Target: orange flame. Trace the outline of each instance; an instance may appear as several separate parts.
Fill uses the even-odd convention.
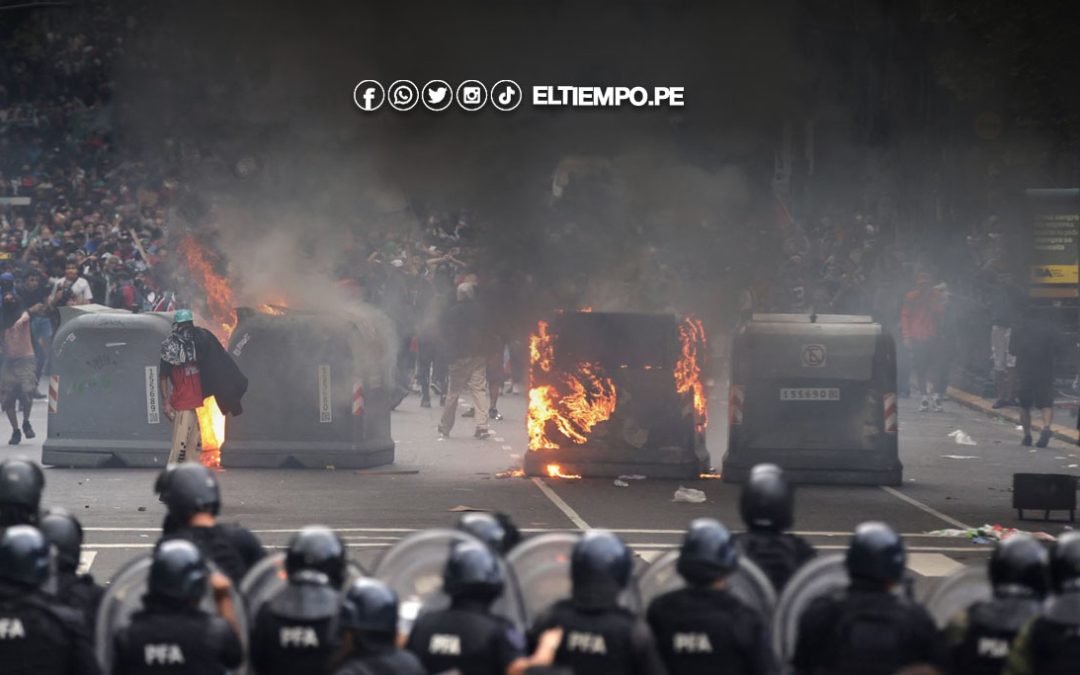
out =
[[[692,392],[697,431],[704,431],[708,423],[707,401],[701,377],[701,358],[704,354],[707,344],[702,324],[698,319],[687,316],[679,326],[681,346],[681,356],[675,367],[674,372],[677,392],[682,395]]]
[[[548,434],[556,431],[575,445],[585,444],[594,426],[611,418],[617,403],[617,394],[613,380],[606,376],[598,364],[587,362],[578,363],[575,367],[558,372],[553,371],[553,336],[548,333],[548,323],[540,321],[537,332],[530,338],[531,378],[527,422],[531,450],[558,449],[559,443]],[[547,382],[541,385],[541,378]]]
[[[546,465],[546,471],[549,477],[553,478],[572,479],[581,479],[581,476],[576,474],[568,474],[563,472],[561,465],[555,463]]]

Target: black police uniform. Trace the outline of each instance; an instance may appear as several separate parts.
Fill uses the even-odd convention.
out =
[[[1074,675],[1080,671],[1080,589],[1054,596],[1047,602],[1041,615],[1022,630],[1015,643],[1004,672],[1008,675]]]
[[[256,617],[251,642],[251,662],[256,675],[290,675],[300,673],[321,673],[326,671],[336,645],[337,633],[337,614],[340,601],[339,592],[327,585],[290,583],[279,595],[261,607]]]
[[[878,584],[869,584],[856,580],[846,592],[814,600],[800,618],[799,635],[793,664],[798,673],[828,673],[832,675],[892,675],[905,666],[920,664],[940,665],[943,661],[935,624],[925,609],[880,588]]]
[[[564,631],[563,638],[556,654],[555,664],[567,667],[579,675],[598,673],[605,675],[661,675],[666,673],[652,633],[646,624],[627,610],[614,606],[601,608],[578,604],[571,600],[564,600],[557,603],[537,619],[530,634],[530,652],[535,650],[541,634],[546,630],[561,627]]]
[[[378,648],[373,646],[365,650],[364,653],[353,656],[334,672],[334,675],[426,675],[426,671],[417,657],[410,652],[398,649],[389,644]]]
[[[223,674],[228,670],[240,666],[243,661],[243,646],[230,625],[223,619],[187,605],[180,606],[148,595],[144,600],[144,609],[134,614],[130,625],[120,630],[114,638],[115,654],[113,675],[152,675],[162,673],[173,675],[206,675]]]
[[[56,597],[57,601],[79,612],[84,618],[85,624],[90,632],[95,628],[97,612],[106,590],[96,583],[91,575],[79,575],[73,572],[65,571],[58,572]]]
[[[663,594],[652,602],[647,613],[647,621],[654,634],[662,657],[670,672],[690,675],[723,673],[733,675],[769,675],[778,671],[770,646],[768,630],[761,616],[724,589],[689,587]]]
[[[782,591],[797,570],[816,555],[815,549],[802,538],[793,534],[768,530],[751,530],[734,536],[740,552],[757,565],[765,574],[778,592]]]
[[[26,586],[0,581],[0,671],[7,675],[96,675],[100,672],[82,616],[69,608],[60,606],[50,597]]]
[[[417,621],[409,637],[407,649],[418,657],[428,672],[439,673],[456,670],[463,675],[502,675],[510,664],[524,655],[525,639],[510,621],[489,612],[490,602],[456,598],[450,609],[423,615]]]
[[[182,539],[189,541],[196,545],[207,559],[213,562],[221,572],[230,578],[234,585],[239,585],[246,573],[266,554],[259,539],[252,532],[241,526],[233,524],[219,524],[209,527],[170,527],[167,519],[161,540]]]
[[[976,603],[966,611],[967,626],[959,643],[950,650],[951,672],[955,675],[999,675],[1002,671],[1011,645],[1025,624],[1037,615],[1041,607],[1041,600],[1035,597],[1006,597]]]

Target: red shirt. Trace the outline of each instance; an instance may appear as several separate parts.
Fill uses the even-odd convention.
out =
[[[202,406],[203,398],[199,368],[197,363],[188,363],[183,365],[173,366],[170,373],[170,381],[172,385],[172,393],[170,399],[170,403],[175,410],[193,410]]]
[[[939,325],[945,311],[945,307],[939,290],[931,288],[923,290],[917,289],[906,294],[902,308],[901,317],[901,330],[903,338],[915,341],[928,341],[937,337],[939,333]]]

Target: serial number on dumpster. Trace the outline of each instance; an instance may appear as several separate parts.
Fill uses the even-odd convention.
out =
[[[840,401],[840,392],[839,388],[780,388],[780,401]]]

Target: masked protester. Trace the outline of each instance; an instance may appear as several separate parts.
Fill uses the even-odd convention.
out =
[[[577,673],[602,673],[606,675],[655,675],[667,673],[650,629],[643,621],[618,605],[618,596],[629,584],[633,566],[631,553],[624,543],[610,531],[588,531],[574,547],[571,560],[572,598],[557,603],[537,619],[530,634],[532,647],[537,648],[548,630],[557,628],[564,631],[555,656],[555,664]]]
[[[793,663],[796,673],[803,675],[825,674],[836,675],[891,675],[904,668],[917,665],[941,666],[944,660],[933,620],[922,607],[896,594],[903,579],[907,559],[905,546],[900,536],[883,523],[866,522],[856,528],[846,555],[846,567],[852,582],[847,590],[839,595],[816,598],[800,618],[797,644]]]
[[[97,611],[105,591],[89,574],[78,574],[83,538],[83,529],[78,520],[64,509],[55,507],[47,510],[42,516],[38,526],[47,540],[56,549],[56,558],[55,562],[57,578],[56,598],[60,602],[82,613],[88,630],[92,632],[95,625]]]
[[[219,573],[211,573],[201,552],[189,541],[164,541],[154,551],[147,594],[143,597],[143,609],[132,616],[130,625],[120,630],[114,638],[114,675],[150,675],[161,673],[180,675],[221,675],[243,663],[243,650],[229,580]],[[212,587],[218,615],[210,615],[198,607],[208,589]]]
[[[814,550],[802,537],[785,532],[793,526],[794,512],[794,497],[792,489],[786,481],[780,468],[772,464],[762,464],[754,467],[740,495],[740,513],[747,528],[746,532],[736,536],[735,540],[740,550],[766,574],[779,594],[791,577],[802,565],[815,556]]]
[[[978,602],[951,619],[945,630],[945,639],[950,651],[952,673],[956,675],[998,675],[1002,672],[1011,644],[1022,627],[1038,613],[1049,585],[1049,557],[1046,548],[1031,536],[1017,534],[1003,541],[994,550],[989,563],[989,573],[994,595],[992,599]]]
[[[7,527],[18,525],[37,525],[41,500],[45,482],[44,474],[38,465],[25,459],[9,459],[0,461],[0,532]]]
[[[27,524],[6,528],[0,536],[0,665],[5,675],[96,675],[100,672],[90,642],[90,638],[80,614],[60,604],[40,590],[49,575],[50,554],[49,545],[40,531]]]
[[[1003,672],[1007,675],[1065,675],[1080,672],[1080,532],[1068,532],[1058,539],[1051,554],[1050,568],[1053,594],[1043,607],[1037,617],[1026,624],[1013,644]]]
[[[266,555],[257,537],[247,529],[235,524],[219,524],[216,518],[221,506],[220,488],[214,473],[201,465],[188,463],[161,472],[155,488],[168,511],[162,530],[162,540],[183,539],[193,542],[233,583],[239,583],[254,564]]]
[[[772,654],[766,620],[754,610],[745,605],[726,589],[726,579],[738,569],[739,554],[731,535],[723,525],[712,519],[697,519],[692,522],[683,540],[676,569],[688,586],[657,597],[648,608],[647,620],[656,637],[660,651],[669,672],[689,675],[719,673],[734,675],[769,675],[779,672]]]
[[[426,672],[418,659],[412,653],[395,647],[398,615],[398,599],[395,593],[382,582],[372,579],[358,579],[352,583],[346,591],[340,608],[339,621],[342,631],[342,641],[339,654],[335,660],[339,665],[332,672],[336,675],[422,675]]]
[[[345,547],[340,538],[328,528],[309,525],[291,538],[285,560],[285,567],[288,579],[286,588],[260,608],[256,616],[251,643],[251,660],[256,675],[290,675],[296,673],[325,673],[336,644],[335,630],[347,565]]]
[[[3,293],[3,361],[0,367],[0,401],[12,428],[9,445],[18,445],[24,437],[32,440],[36,435],[29,421],[34,396],[37,392],[37,372],[36,359],[30,326],[30,316],[16,293],[12,290]],[[17,420],[16,403],[21,408],[23,415],[21,431]]]

